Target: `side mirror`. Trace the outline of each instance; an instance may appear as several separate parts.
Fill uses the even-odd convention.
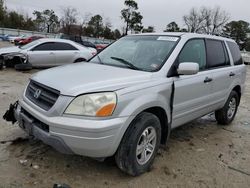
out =
[[[177,71],[179,75],[193,75],[198,73],[199,71],[199,65],[198,63],[188,62],[182,62],[184,63],[180,63],[178,68]]]

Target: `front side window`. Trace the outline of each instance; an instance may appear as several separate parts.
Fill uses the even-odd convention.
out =
[[[54,42],[46,42],[48,43],[44,43],[39,45],[34,48],[33,47],[33,51],[53,51],[54,49]]]
[[[178,63],[192,62],[200,64],[199,65],[200,70],[204,70],[206,67],[206,52],[205,43],[203,39],[195,39],[188,41],[184,47],[179,55],[178,59]]]
[[[228,56],[226,53],[226,49],[222,41],[214,40],[208,40],[206,41],[207,49],[207,58],[208,68],[214,68],[228,65],[230,64]]]
[[[168,57],[177,43],[180,37],[170,36],[128,36],[119,40],[108,47],[89,62],[99,62],[103,64],[114,66],[122,67],[140,70],[151,72],[159,70],[163,65],[166,61]]]

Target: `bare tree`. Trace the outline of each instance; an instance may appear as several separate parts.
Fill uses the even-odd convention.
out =
[[[78,13],[76,9],[72,7],[64,7],[66,8],[62,8],[62,16],[61,21],[62,27],[64,31],[66,34],[70,34],[72,26],[72,25],[77,23],[77,21]]]
[[[185,23],[188,28],[188,31],[191,32],[197,32],[203,27],[203,23],[204,19],[200,14],[200,13],[196,8],[192,8],[190,11],[189,15],[185,15],[183,18],[183,19]]]
[[[81,19],[79,31],[79,36],[82,36],[84,33],[84,29],[88,26],[88,22],[89,22],[92,16],[92,14],[90,13],[85,13],[84,16],[81,16],[82,19]]]
[[[228,13],[224,11],[221,11],[220,7],[215,7],[217,8],[213,9],[212,14],[212,31],[213,35],[215,32],[216,34],[220,33],[225,25],[229,20],[230,18]]]
[[[229,19],[229,14],[224,11],[221,10],[220,7],[216,7],[212,9],[208,7],[203,7],[198,10],[194,8],[191,9],[189,14],[184,16],[183,19],[187,27],[189,32],[193,32],[211,34],[219,34],[221,33],[224,26],[228,21]]]

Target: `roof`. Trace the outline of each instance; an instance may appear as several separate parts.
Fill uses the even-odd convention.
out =
[[[39,41],[44,42],[73,42],[70,40],[66,39],[52,38],[43,38],[39,39]]]
[[[205,38],[221,40],[231,41],[233,42],[235,41],[229,38],[213,35],[203,34],[194,33],[180,32],[163,32],[161,33],[150,33],[134,34],[136,35],[147,36],[151,35],[152,37],[152,35],[157,36],[174,36],[178,37],[195,38]]]

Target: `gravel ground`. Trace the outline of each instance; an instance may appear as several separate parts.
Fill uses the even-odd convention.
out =
[[[135,178],[129,176],[121,172],[116,166],[113,159],[108,159],[103,162],[98,162],[92,159],[79,156],[64,155],[38,141],[24,140],[19,139],[14,142],[8,142],[8,140],[14,140],[20,137],[26,138],[25,133],[15,125],[12,125],[0,119],[0,188],[24,188],[39,187],[50,188],[56,183],[64,183],[69,185],[73,188],[86,187],[172,187],[187,187],[194,188],[221,187],[250,188],[250,118],[249,114],[250,110],[250,65],[248,71],[246,87],[246,91],[242,99],[237,116],[233,123],[229,126],[225,127],[217,125],[213,116],[206,116],[183,126],[172,131],[171,137],[167,146],[161,148],[156,158],[151,171]],[[8,107],[9,103],[13,102],[20,97],[27,82],[31,74],[41,70],[33,70],[29,72],[17,72],[11,69],[6,69],[0,72],[0,116],[4,113]]]

